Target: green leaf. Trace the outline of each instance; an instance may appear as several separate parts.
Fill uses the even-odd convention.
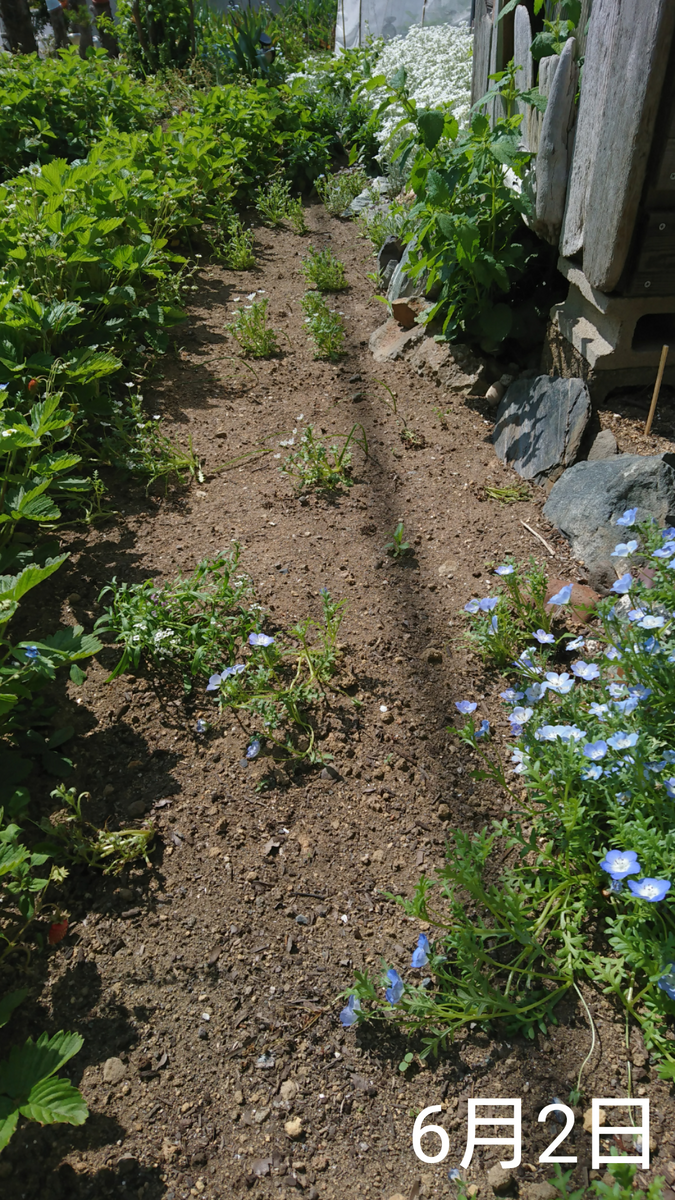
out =
[[[80,667],[78,667],[76,663],[72,663],[70,669],[70,680],[77,685],[82,685],[86,680],[86,672],[82,671]]]
[[[671,1061],[663,1061],[658,1068],[658,1074],[660,1079],[665,1080],[675,1080],[675,1062]]]
[[[400,67],[391,78],[390,83],[390,87],[395,91],[399,91],[405,88],[407,77],[407,72],[404,67]]]
[[[24,1000],[28,993],[28,989],[23,988],[9,993],[0,999],[0,1028],[7,1024],[14,1009]]]
[[[424,145],[430,150],[434,149],[442,137],[445,124],[445,116],[440,110],[427,110],[422,112],[418,116],[418,127],[420,131]]]
[[[41,1035],[35,1044],[30,1037],[22,1047],[16,1045],[11,1047],[8,1059],[0,1063],[0,1095],[8,1095],[20,1106],[28,1102],[33,1088],[44,1080],[52,1076],[81,1049],[84,1039],[78,1034],[60,1031],[50,1039],[46,1032]]]
[[[534,87],[519,94],[523,100],[543,114],[546,110],[548,101],[548,97],[543,94],[539,91],[538,87]]]
[[[80,1125],[85,1122],[89,1114],[85,1101],[81,1093],[68,1080],[57,1078],[47,1078],[40,1081],[31,1088],[27,1102],[19,1106],[21,1115],[44,1124],[65,1123]]]
[[[427,176],[426,185],[426,190],[427,198],[431,204],[438,206],[448,205],[451,200],[451,195],[444,177],[437,171],[430,169]]]
[[[559,44],[559,40],[556,35],[548,31],[542,31],[535,36],[531,46],[531,53],[534,61],[538,61],[543,57],[547,57],[559,53],[556,48]]]
[[[26,593],[52,575],[68,558],[68,554],[64,554],[54,559],[48,559],[44,566],[32,565],[27,567],[17,576],[0,576],[0,596],[16,601],[20,600]]]
[[[5,1148],[15,1131],[17,1124],[20,1111],[11,1105],[11,1102],[0,1096],[0,1153]]]
[[[497,21],[501,21],[504,16],[513,11],[522,0],[508,0],[508,2],[498,15]]]
[[[479,323],[482,331],[493,343],[499,343],[507,337],[511,329],[513,321],[513,312],[506,304],[498,304],[493,307],[484,311],[480,315]]]

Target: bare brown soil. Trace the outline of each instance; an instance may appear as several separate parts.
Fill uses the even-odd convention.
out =
[[[102,650],[83,687],[61,694],[55,723],[76,725],[73,753],[78,787],[91,792],[94,818],[133,825],[150,813],[159,833],[150,871],[138,866],[114,880],[74,869],[66,891],[72,924],[64,943],[34,957],[26,972],[32,995],[4,1032],[0,1049],[44,1027],[77,1029],[86,1041],[70,1069],[92,1112],[82,1129],[23,1124],[2,1158],[2,1200],[63,1200],[131,1196],[146,1200],[302,1193],[323,1200],[451,1195],[448,1168],[457,1166],[465,1148],[467,1098],[522,1096],[524,1152],[512,1191],[551,1177],[537,1158],[556,1130],[535,1120],[542,1106],[568,1095],[591,1043],[587,1019],[575,996],[558,1006],[559,1023],[532,1043],[466,1030],[437,1064],[397,1071],[408,1044],[381,1029],[341,1030],[338,996],[364,964],[376,969],[381,957],[404,973],[421,928],[382,893],[412,894],[417,877],[442,865],[446,826],[477,829],[507,809],[503,796],[471,779],[472,755],[446,732],[457,721],[454,699],[474,698],[502,738],[506,733],[497,677],[466,651],[462,605],[491,586],[491,570],[508,554],[545,560],[552,577],[584,581],[583,571],[542,517],[543,491],[514,506],[482,499],[484,486],[518,482],[496,460],[490,442],[493,416],[482,401],[451,395],[401,364],[373,365],[367,339],[386,314],[372,294],[370,249],[356,230],[310,208],[310,239],[261,229],[258,267],[241,277],[209,264],[201,271],[199,293],[180,335],[183,349],[160,364],[164,376],[145,392],[174,439],[195,444],[207,481],[181,493],[147,499],[141,488],[113,483],[117,517],[95,531],[72,530],[65,539],[72,557],[33,612],[35,626],[95,621],[99,589],[114,575],[126,581],[171,577],[238,539],[272,632],[319,610],[319,588],[348,599],[341,676],[362,708],[336,689],[322,718],[322,749],[332,756],[332,771],[273,769],[272,787],[257,790],[270,762],[241,763],[247,737],[234,720],[220,717],[203,692],[187,699],[153,668],[106,683],[116,652]],[[272,453],[222,465],[300,426],[300,415],[329,438],[363,423],[372,455],[355,454],[353,488],[334,499],[297,499]],[[340,366],[314,361],[303,331],[299,301],[305,287],[297,267],[307,242],[330,245],[345,264],[351,290],[336,300],[349,322],[348,352]],[[233,298],[264,288],[284,348],[279,358],[245,368],[224,329]],[[600,1040],[583,1078],[587,1097],[627,1094],[625,1032],[612,1006],[589,986],[586,991]],[[630,1048],[636,1092],[651,1097],[655,1168],[674,1157],[672,1101],[637,1041]],[[424,1165],[410,1146],[414,1114],[441,1102],[452,1148],[444,1164]],[[397,565],[383,553],[384,542],[401,517],[415,556]],[[492,1197],[485,1170],[503,1154],[479,1149],[466,1175],[482,1197]],[[625,450],[640,445],[638,416],[613,416],[604,413]],[[406,447],[380,381],[396,393],[399,412],[424,448]],[[579,1115],[575,1136],[579,1182],[587,1178],[591,1146]],[[104,1063],[119,1058],[116,1083],[104,1078]],[[33,795],[48,794],[47,778],[32,782]],[[200,716],[213,723],[205,737],[195,731]],[[552,556],[523,523],[552,544]],[[648,449],[671,447],[655,437]],[[284,1128],[297,1117],[296,1137]]]

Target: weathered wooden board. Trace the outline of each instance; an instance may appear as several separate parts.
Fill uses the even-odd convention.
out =
[[[476,0],[474,24],[473,56],[471,96],[472,106],[487,92],[492,30],[492,15],[487,6],[487,0]]]
[[[514,61],[516,68],[516,83],[519,91],[525,91],[531,89],[533,84],[533,61],[530,49],[532,41],[532,34],[529,14],[527,8],[521,4],[516,7],[514,15]],[[530,107],[525,101],[517,101],[517,111],[522,115],[521,134],[525,147],[529,149],[528,130],[528,123]]]
[[[537,87],[542,95],[548,97],[560,59],[557,55],[543,57],[539,62]],[[530,107],[528,117],[528,145],[531,152],[536,154],[538,149],[544,115],[536,107]]]
[[[614,2],[619,14],[598,34],[608,46],[604,56],[607,78],[600,131],[590,167],[583,222],[583,271],[591,285],[605,292],[611,292],[617,285],[625,265],[635,225],[675,24],[675,5],[672,0],[625,0],[619,5]],[[594,27],[597,15],[594,3],[591,20]],[[582,88],[588,88],[585,69]],[[598,11],[605,6],[600,0]]]
[[[574,103],[578,74],[575,58],[576,40],[570,36],[563,49],[549,92],[548,102],[542,125],[536,162],[536,213],[533,227],[537,233],[553,245],[558,243],[564,211],[569,169],[571,133]]]

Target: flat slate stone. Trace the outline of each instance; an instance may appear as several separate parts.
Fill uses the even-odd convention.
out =
[[[536,162],[536,209],[533,227],[538,234],[554,246],[558,242],[564,214],[572,137],[571,133],[574,111],[574,98],[577,86],[578,72],[575,60],[576,40],[571,36],[567,41],[561,55],[549,93],[547,106],[543,119]]]
[[[499,406],[493,438],[496,455],[524,478],[539,483],[549,478],[555,478],[576,460],[582,437],[591,413],[591,397],[583,380],[557,378],[544,375],[535,378],[519,379],[509,386]]]
[[[614,457],[618,452],[618,446],[614,435],[610,429],[604,429],[597,434],[587,455],[588,461],[596,461],[603,460]]]
[[[579,462],[566,471],[553,487],[544,509],[544,515],[569,539],[573,555],[585,563],[592,587],[605,590],[617,579],[616,563],[620,574],[626,570],[625,560],[611,559],[611,553],[617,543],[629,540],[631,529],[616,525],[616,521],[627,508],[638,507],[637,519],[642,520],[651,515],[661,527],[675,523],[675,454],[667,453],[659,456],[617,455],[610,459]]]

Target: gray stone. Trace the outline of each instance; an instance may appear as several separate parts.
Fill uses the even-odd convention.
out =
[[[374,331],[370,338],[369,343],[370,350],[376,362],[396,361],[402,358],[407,350],[424,337],[424,329],[420,324],[409,330],[401,329],[394,318],[389,318],[384,324]]]
[[[548,478],[556,478],[566,468],[575,462],[583,434],[591,413],[590,396],[583,380],[555,378],[543,375],[532,379],[519,379],[510,385],[499,406],[493,437],[496,455],[506,464],[510,466],[523,478],[541,483]]]
[[[554,486],[544,508],[544,514],[570,541],[573,555],[586,564],[591,584],[596,589],[609,589],[617,576],[616,561],[610,554],[618,542],[627,540],[631,531],[615,524],[627,508],[638,507],[638,520],[651,516],[662,526],[675,522],[675,454],[665,454],[657,456],[618,455],[610,459],[592,462],[579,462],[564,473]],[[625,570],[625,563],[620,559],[619,567]]]
[[[487,1175],[488,1184],[497,1195],[501,1195],[513,1189],[516,1183],[516,1178],[512,1170],[503,1168],[500,1164],[496,1164],[488,1170]]]
[[[564,213],[572,137],[571,133],[574,111],[574,98],[577,86],[578,72],[575,60],[576,40],[571,36],[567,41],[560,57],[551,88],[540,134],[536,164],[536,206],[533,227],[538,234],[554,246],[558,242]]]
[[[377,255],[378,269],[381,275],[390,263],[398,264],[403,256],[404,250],[404,246],[398,237],[394,235],[389,235],[384,241]]]
[[[557,1200],[558,1194],[557,1190],[550,1182],[542,1182],[528,1185],[525,1189],[525,1196],[526,1200]]]
[[[393,276],[398,264],[396,260],[390,260],[380,274],[382,290],[386,293],[389,288]]]
[[[608,78],[602,122],[602,132],[593,163],[584,222],[584,273],[593,287],[609,293],[615,289],[625,266],[637,217],[675,26],[675,5],[672,0],[650,0],[649,4],[633,1],[616,5],[618,12],[607,63]]]
[[[413,279],[407,270],[411,252],[415,247],[417,239],[413,237],[406,246],[404,253],[394,272],[387,293],[387,300],[390,304],[399,299],[424,296],[429,271],[424,271]]]
[[[126,1068],[124,1063],[118,1057],[112,1057],[105,1061],[103,1068],[103,1078],[104,1082],[113,1085],[119,1083],[124,1077],[126,1073]]]
[[[618,452],[618,445],[615,437],[611,430],[605,429],[599,432],[595,438],[590,449],[587,457],[589,461],[598,461],[613,458]]]

